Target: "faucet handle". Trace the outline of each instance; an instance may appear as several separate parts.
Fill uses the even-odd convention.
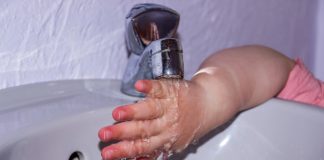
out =
[[[126,17],[126,41],[127,47],[130,52],[129,59],[126,70],[123,77],[121,88],[122,92],[129,95],[142,97],[145,95],[137,91],[134,86],[137,80],[144,79],[159,79],[163,78],[174,79],[182,79],[184,74],[183,57],[182,48],[180,42],[176,39],[174,39],[178,27],[180,16],[176,11],[161,5],[155,4],[146,3],[140,4],[134,6]]]
[[[176,79],[183,79],[184,72],[183,55],[183,51],[180,43],[177,39],[169,38],[165,38],[163,39],[155,40],[148,45],[144,52],[149,51],[151,55],[151,64],[153,80],[154,79],[166,78],[171,79],[169,78]]]
[[[141,55],[147,45],[151,43],[152,41],[164,38],[171,38],[175,36],[179,23],[180,19],[180,15],[175,11],[167,7],[157,4],[147,3],[142,4],[138,4],[133,7],[128,14],[126,18],[126,40],[128,49],[133,53]]]

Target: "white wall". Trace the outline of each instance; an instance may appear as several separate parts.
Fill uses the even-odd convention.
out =
[[[227,47],[254,43],[268,45],[292,57],[301,57],[311,69],[313,69],[314,57],[314,29],[317,1],[301,0],[203,0],[157,0],[153,1],[133,0],[46,0],[2,0],[0,6],[0,89],[12,86],[35,82],[63,79],[94,78],[106,78],[121,79],[127,61],[124,40],[124,19],[128,11],[135,3],[148,2],[161,3],[177,10],[181,15],[179,33],[183,44],[185,60],[185,74],[188,79],[195,71],[203,59],[214,51]]]
[[[315,61],[315,75],[320,79],[324,81],[324,17],[324,1],[319,1],[318,4],[317,24],[316,37],[316,44]]]

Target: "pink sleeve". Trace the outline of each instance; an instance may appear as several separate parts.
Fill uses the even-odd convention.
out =
[[[324,108],[324,82],[320,82],[322,81],[316,79],[312,74],[304,65],[299,59],[296,59],[296,64],[291,72],[290,71],[289,77],[286,84],[284,88],[279,94],[277,97],[279,98],[296,101],[306,103],[317,105]]]

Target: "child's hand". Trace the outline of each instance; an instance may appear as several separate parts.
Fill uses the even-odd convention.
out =
[[[145,99],[137,103],[119,107],[113,111],[113,118],[120,123],[102,128],[99,132],[99,136],[101,140],[106,142],[112,140],[121,140],[118,143],[110,145],[102,150],[102,155],[103,159],[116,159],[126,157],[130,158],[134,157],[150,155],[152,157],[156,156],[163,151],[175,151],[182,150],[196,138],[200,137],[202,124],[204,124],[204,112],[203,104],[199,104],[201,95],[198,86],[192,82],[187,81],[169,80],[140,80],[135,84],[135,88],[139,91],[148,95]]]
[[[201,137],[213,129],[229,120],[237,113],[242,110],[248,109],[262,103],[279,93],[286,83],[289,74],[294,65],[294,61],[284,56],[273,49],[261,46],[243,46],[224,50],[207,58],[201,66],[199,70],[190,81],[163,80],[155,81],[142,80],[135,83],[135,88],[139,91],[147,94],[147,98],[135,104],[116,108],[113,112],[114,119],[121,123],[101,129],[99,135],[101,141],[120,140],[120,142],[109,146],[103,149],[102,153],[103,159],[114,159],[126,157],[133,157],[151,155],[156,156],[162,151],[175,151],[184,149],[190,142]]]

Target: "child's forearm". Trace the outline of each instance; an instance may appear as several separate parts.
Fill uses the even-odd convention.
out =
[[[192,79],[192,81],[200,85],[204,90],[204,94],[206,94],[206,104],[217,104],[222,106],[205,105],[208,106],[208,115],[210,115],[207,121],[213,121],[212,126],[218,126],[228,120],[239,111],[253,107],[269,99],[277,94],[284,86],[288,78],[289,73],[294,65],[294,61],[272,49],[260,46],[246,46],[242,47],[227,49],[212,55],[204,61],[199,70]],[[212,95],[217,95],[220,97],[215,97]],[[222,95],[218,93],[222,91]],[[214,115],[220,115],[217,117]],[[211,126],[206,126],[207,128]]]

